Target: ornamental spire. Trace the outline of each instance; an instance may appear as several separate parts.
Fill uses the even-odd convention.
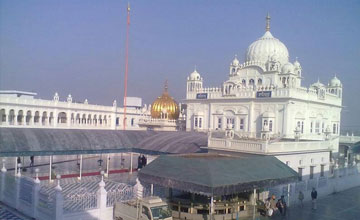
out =
[[[270,31],[270,22],[271,16],[270,18],[269,12],[266,17],[266,31]]]
[[[168,94],[168,80],[165,81],[164,90],[164,94]]]

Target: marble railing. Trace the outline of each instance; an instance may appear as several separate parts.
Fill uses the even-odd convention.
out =
[[[208,148],[211,149],[225,150],[241,152],[255,153],[264,154],[268,154],[288,152],[310,151],[317,150],[326,150],[330,149],[332,145],[331,141],[292,141],[294,140],[286,141],[282,140],[273,142],[259,139],[249,140],[241,140],[226,138],[215,138],[209,137],[208,144]]]
[[[269,88],[251,87],[238,87],[240,88],[235,87],[227,93],[218,88],[202,88],[197,90],[193,92],[187,92],[187,99],[196,99],[198,93],[207,93],[207,99],[216,99],[220,98],[224,99],[245,98],[256,98],[256,92],[261,91],[272,91],[271,98],[281,98],[286,97],[295,98],[312,101],[321,102],[329,104],[337,105],[341,105],[341,99],[335,95],[330,93],[326,93],[325,100],[319,99],[316,91],[312,89],[303,87],[293,88],[272,88],[274,87]]]

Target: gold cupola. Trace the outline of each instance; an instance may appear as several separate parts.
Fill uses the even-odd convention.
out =
[[[163,94],[159,97],[152,103],[151,110],[151,116],[152,118],[163,119],[177,120],[179,117],[179,107],[175,100],[168,94],[168,89],[167,82],[165,82],[165,85]]]

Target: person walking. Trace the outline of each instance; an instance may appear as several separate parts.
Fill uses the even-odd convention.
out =
[[[280,205],[281,209],[279,208],[281,214],[284,216],[286,215],[287,207],[287,205],[285,199],[283,194],[279,200]]]
[[[303,207],[303,205],[304,195],[302,191],[299,191],[299,193],[298,197],[301,207]]]
[[[313,188],[311,193],[312,203],[312,209],[315,210],[317,209],[317,203],[316,205],[317,196],[317,192],[315,188]]]
[[[142,163],[142,167],[145,167],[147,164],[147,157],[146,159],[145,155],[142,155],[141,159]]]
[[[34,155],[30,156],[30,165],[28,166],[33,167],[34,165],[34,156],[32,156]]]
[[[138,169],[139,171],[142,167],[143,165],[142,162],[142,158],[140,154],[138,157]]]
[[[17,161],[18,167],[20,163],[21,165],[21,157],[17,157]]]

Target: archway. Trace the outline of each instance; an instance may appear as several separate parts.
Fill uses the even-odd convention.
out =
[[[0,124],[2,124],[6,122],[6,113],[5,109],[1,109],[0,112]]]
[[[67,117],[65,112],[60,112],[58,115],[58,123],[61,124],[65,124],[67,121]]]

